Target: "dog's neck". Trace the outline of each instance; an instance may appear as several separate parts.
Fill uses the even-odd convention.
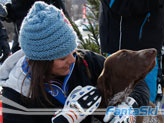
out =
[[[112,98],[113,99],[108,100],[108,106],[114,106],[119,104],[124,101],[125,101],[125,99],[129,96],[132,91],[132,90],[134,83],[132,83],[126,88],[124,88],[126,89],[122,91],[115,94],[114,95]]]

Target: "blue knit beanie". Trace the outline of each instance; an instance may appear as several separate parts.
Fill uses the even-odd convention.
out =
[[[69,25],[67,20],[63,15],[61,11],[52,5],[49,5],[43,2],[39,1],[34,4],[25,18],[24,17],[20,31],[19,39],[21,47],[27,57],[28,58],[34,60],[52,60],[66,56],[72,52],[77,46],[76,41],[76,35],[71,26]]]

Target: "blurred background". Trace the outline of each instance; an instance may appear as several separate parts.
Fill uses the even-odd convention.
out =
[[[94,27],[95,28],[97,27],[94,25],[98,23],[98,16],[91,20],[91,16],[95,16],[95,14],[94,14],[96,12],[98,13],[99,7],[99,0],[66,0],[62,0],[67,10],[70,17],[70,18],[74,24],[73,23],[74,28],[78,35],[79,39],[78,43],[82,48],[86,48],[85,43],[87,43],[87,41],[86,40],[90,38],[90,42],[92,40],[94,44],[94,39],[95,37],[91,39],[91,37],[93,37],[90,31],[91,31],[90,28],[91,27],[90,24],[92,24]],[[13,23],[10,23],[3,21],[2,22],[4,25],[6,27],[9,38],[8,42],[9,40],[10,45],[12,45],[13,38],[13,34],[14,30]],[[2,3],[4,4],[8,2],[12,2],[9,0],[0,0],[0,3]],[[100,52],[98,47],[97,49],[96,47],[96,52]],[[95,7],[94,12],[93,14],[92,10],[93,7]],[[88,18],[90,18],[91,23],[88,21]],[[100,46],[98,45],[100,44],[95,44],[94,48],[96,45]],[[97,39],[96,39],[97,41],[99,40]],[[78,31],[77,29],[78,27]],[[98,31],[97,29],[96,31]],[[82,39],[82,43],[81,41]],[[93,47],[92,45],[91,47]],[[89,48],[88,46],[87,48]],[[96,11],[95,10],[96,9]]]

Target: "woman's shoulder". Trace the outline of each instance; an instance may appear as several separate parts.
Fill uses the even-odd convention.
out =
[[[105,57],[102,55],[97,53],[90,50],[84,49],[77,49],[76,52],[77,56],[83,57],[83,58],[87,60],[88,59],[94,59],[101,60],[105,60]]]
[[[94,82],[96,82],[97,78],[100,74],[103,68],[104,63],[105,59],[105,57],[99,54],[89,50],[79,49],[76,51],[77,57],[78,60],[76,61],[81,65],[77,65],[82,67],[83,65],[83,68],[85,68],[87,74],[89,78],[92,78],[90,79]],[[85,69],[83,69],[81,69],[83,70]]]
[[[77,49],[75,53],[76,53],[78,60],[83,62],[85,65],[86,66],[87,66],[91,69],[96,66],[98,67],[96,68],[100,67],[101,69],[103,65],[105,60],[105,57],[100,54],[94,52],[89,50],[83,49]]]

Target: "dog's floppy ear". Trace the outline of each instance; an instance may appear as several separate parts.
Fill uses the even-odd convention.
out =
[[[100,75],[97,81],[97,87],[100,91],[102,96],[102,100],[103,100],[101,105],[105,106],[104,105],[105,101],[106,103],[105,98],[105,85],[104,81],[105,83],[104,78],[102,75]]]
[[[110,82],[110,79],[105,77],[104,74],[101,74],[98,79],[97,82],[97,87],[100,91],[104,101],[101,102],[104,102],[107,107],[108,105],[108,101],[111,97],[112,93],[112,89],[110,85],[109,86]]]
[[[108,106],[108,103],[111,98],[112,98],[113,94],[113,92],[111,84],[111,76],[108,72],[108,74],[104,74],[103,78],[104,80],[103,85],[104,83],[104,96],[106,105]]]
[[[104,96],[104,85],[103,81],[104,83],[103,76],[100,75],[97,81],[97,87],[100,91],[102,96]]]

